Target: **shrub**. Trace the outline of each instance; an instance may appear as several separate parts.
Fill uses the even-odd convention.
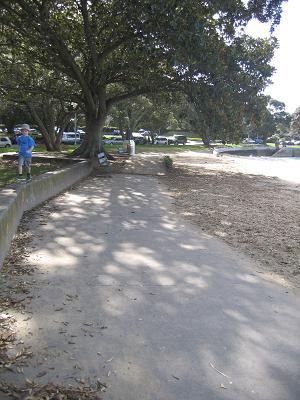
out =
[[[167,155],[167,157],[166,155],[163,159],[163,162],[165,166],[167,169],[171,169],[173,164],[173,161],[171,157]]]

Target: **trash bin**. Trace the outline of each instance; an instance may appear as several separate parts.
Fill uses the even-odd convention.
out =
[[[128,154],[132,156],[133,155],[135,155],[135,144],[134,140],[124,140],[123,145],[126,149]]]

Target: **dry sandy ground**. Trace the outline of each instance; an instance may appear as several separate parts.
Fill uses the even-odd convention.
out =
[[[276,280],[289,286],[300,288],[300,185],[273,177],[257,175],[257,163],[253,162],[253,174],[249,174],[252,168],[243,169],[244,162],[240,158],[228,157],[217,158],[211,155],[200,155],[195,153],[172,156],[174,161],[174,170],[168,174],[167,181],[173,197],[175,206],[180,213],[196,224],[205,232],[217,236],[230,245],[243,252],[259,263],[261,271]],[[262,160],[257,160],[262,173],[268,174],[264,171]],[[246,164],[251,162],[247,156]]]

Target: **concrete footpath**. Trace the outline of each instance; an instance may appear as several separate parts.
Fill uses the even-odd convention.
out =
[[[98,379],[109,387],[102,395],[105,400],[300,400],[300,300],[287,289],[263,279],[257,266],[216,239],[206,235],[175,213],[166,187],[158,177],[119,174],[105,177],[93,177],[83,182],[76,188],[50,201],[47,206],[48,212],[43,216],[43,208],[33,213],[31,224],[34,235],[30,250],[29,262],[37,266],[36,272],[29,278],[33,284],[31,291],[32,299],[18,319],[18,336],[26,346],[32,346],[34,354],[24,371],[24,376],[42,384],[50,381],[74,385],[78,382],[92,383]]]

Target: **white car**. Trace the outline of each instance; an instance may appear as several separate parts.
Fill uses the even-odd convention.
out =
[[[105,144],[121,144],[123,143],[123,139],[122,136],[111,136],[109,137],[103,136],[103,140]]]
[[[243,140],[243,143],[248,144],[255,144],[255,140],[254,140],[250,138],[247,138]]]
[[[300,140],[294,139],[293,138],[292,143],[295,145],[300,145]]]
[[[6,147],[4,148],[10,147],[12,146],[11,139],[10,141],[9,137],[0,137],[0,147]]]
[[[64,132],[62,138],[62,143],[65,144],[76,144],[81,142],[81,137],[79,133],[71,132]]]
[[[155,139],[154,144],[163,145],[168,145],[168,138],[166,137],[161,136],[157,136]]]

